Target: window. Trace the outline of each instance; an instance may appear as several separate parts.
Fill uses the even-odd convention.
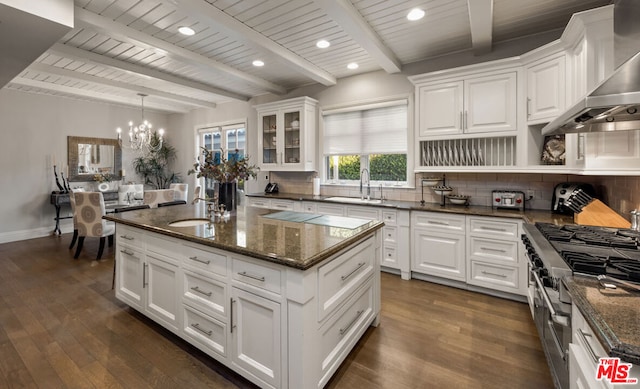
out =
[[[327,111],[323,112],[324,130],[323,140],[324,166],[326,182],[333,183],[354,184],[360,180],[360,172],[367,168],[372,183],[392,185],[407,185],[408,170],[407,161],[408,115],[407,99],[345,109]]]
[[[246,130],[244,122],[230,125],[206,127],[198,130],[198,145],[214,152],[215,157],[219,160],[222,151],[226,152],[226,158],[237,158],[242,159],[246,154]],[[207,197],[213,197],[214,185],[213,180],[207,179],[203,186]],[[243,182],[238,182],[238,190],[243,188]]]

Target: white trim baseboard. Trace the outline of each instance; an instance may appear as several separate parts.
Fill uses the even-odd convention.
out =
[[[53,235],[53,227],[41,227],[34,229],[13,231],[2,233],[0,233],[0,244],[30,239],[43,237]],[[73,232],[73,226],[70,225],[66,226],[61,226],[61,230],[63,234]]]

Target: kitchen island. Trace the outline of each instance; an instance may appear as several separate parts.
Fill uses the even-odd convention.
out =
[[[275,211],[242,206],[228,218],[213,222],[198,219],[207,219],[205,204],[197,204],[142,210],[110,215],[106,219],[116,222],[116,297],[189,342],[215,359],[261,387],[278,388],[302,388],[323,387],[370,325],[377,325],[380,308],[380,287],[379,272],[382,222],[369,220]]]

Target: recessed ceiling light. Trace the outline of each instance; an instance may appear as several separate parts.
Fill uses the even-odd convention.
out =
[[[353,70],[357,69],[360,66],[356,63],[349,63],[347,66],[348,69]]]
[[[425,11],[421,9],[417,8],[413,8],[407,15],[407,19],[411,21],[415,21],[419,20],[423,18],[425,14]]]
[[[260,60],[255,60],[252,62],[253,66],[260,67],[264,66],[264,62]]]
[[[330,46],[330,42],[329,42],[326,40],[319,40],[316,44],[317,47],[320,48],[328,48]]]
[[[187,36],[191,36],[195,34],[195,32],[192,28],[185,26],[183,26],[178,28],[178,31],[182,34]]]

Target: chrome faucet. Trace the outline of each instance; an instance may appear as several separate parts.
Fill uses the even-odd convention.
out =
[[[366,180],[367,186],[367,194],[366,199],[370,201],[370,195],[371,191],[370,184],[370,175],[368,169],[365,168],[361,170],[360,183],[360,190],[361,200],[364,200],[363,185],[363,180],[365,171],[367,176],[367,182]]]

